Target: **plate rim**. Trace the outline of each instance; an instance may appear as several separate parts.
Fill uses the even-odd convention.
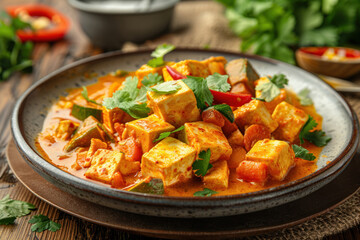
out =
[[[312,179],[315,183],[336,173],[339,168],[338,164],[344,165],[352,158],[356,151],[356,147],[359,141],[359,125],[356,114],[350,105],[344,97],[333,89],[326,83],[322,81],[315,75],[296,66],[272,59],[256,55],[223,50],[218,50],[214,49],[208,50],[196,48],[176,48],[173,52],[193,52],[223,54],[252,59],[272,64],[286,64],[289,68],[294,68],[317,79],[322,84],[327,87],[329,91],[333,92],[344,108],[349,115],[352,123],[352,133],[349,144],[346,147],[339,155],[328,164],[320,169],[300,179],[274,187],[254,192],[230,195],[218,196],[213,196],[210,198],[161,196],[139,193],[129,192],[124,190],[111,188],[90,182],[85,179],[82,179],[60,169],[47,161],[30,146],[22,135],[22,130],[20,124],[21,113],[27,98],[31,95],[36,88],[49,81],[54,77],[78,66],[117,57],[120,58],[132,55],[148,53],[149,57],[153,49],[147,49],[128,52],[123,52],[120,50],[101,54],[82,59],[64,66],[45,76],[36,82],[26,90],[16,102],[11,118],[11,130],[16,144],[19,150],[28,156],[28,163],[37,168],[31,161],[41,165],[41,162],[45,164],[46,170],[56,174],[56,179],[64,183],[63,174],[67,175],[65,180],[71,181],[75,180],[76,184],[95,187],[92,192],[83,188],[81,189],[99,195],[105,195],[111,198],[151,205],[174,206],[180,202],[184,206],[204,206],[205,202],[213,206],[228,206],[221,201],[228,200],[237,201],[252,198],[250,202],[263,201],[273,197],[274,193],[278,198],[280,192],[284,195],[293,191],[296,186],[302,188],[307,186],[306,183]],[[346,161],[342,163],[341,162],[346,156]]]

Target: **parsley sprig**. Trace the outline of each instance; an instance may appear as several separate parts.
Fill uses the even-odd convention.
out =
[[[211,150],[209,149],[206,151],[201,151],[198,156],[200,158],[193,163],[192,167],[195,172],[195,175],[200,176],[205,176],[208,171],[209,170],[214,166],[211,164],[210,163]]]
[[[261,91],[261,95],[260,98],[265,100],[266,102],[270,102],[280,94],[280,89],[286,87],[284,86],[288,84],[288,80],[284,74],[275,74],[277,75],[273,75],[273,77],[268,77],[269,81],[269,82],[264,83],[257,86],[256,87],[255,89]]]
[[[223,92],[227,92],[231,89],[231,85],[227,82],[228,76],[229,75],[222,75],[218,73],[214,73],[214,74],[207,77],[206,79],[208,87],[213,90]]]
[[[313,104],[313,102],[311,98],[309,96],[310,90],[307,88],[305,88],[301,90],[297,95],[300,101],[300,104],[303,106],[308,106]]]
[[[203,110],[209,106],[211,106],[213,102],[213,96],[210,91],[206,81],[204,81],[204,78],[199,77],[187,76],[187,78],[182,80],[194,93],[197,103],[197,107],[201,110]]]
[[[42,232],[46,230],[48,230],[54,232],[58,231],[61,227],[61,224],[55,222],[50,220],[48,217],[41,214],[37,215],[34,215],[28,222],[33,224],[31,227],[31,231],[36,232]]]
[[[151,56],[154,57],[154,58],[148,61],[147,65],[154,68],[159,67],[164,65],[165,63],[163,59],[164,56],[175,49],[175,46],[170,44],[161,44],[163,45],[159,45],[152,53]]]
[[[159,94],[172,94],[177,92],[181,89],[181,85],[179,85],[177,81],[168,81],[156,85],[150,88],[149,90],[153,91]]]
[[[138,82],[138,77],[127,77],[124,83],[124,87],[114,93],[112,97],[104,99],[103,104],[107,109],[112,109],[117,107],[121,109],[127,113],[135,119],[147,117],[150,112],[150,108],[146,105],[146,88],[139,89],[137,88]]]
[[[309,115],[309,119],[308,120],[305,124],[300,132],[299,136],[300,140],[300,144],[303,144],[305,139],[317,146],[321,147],[326,145],[331,139],[330,137],[326,136],[326,134],[325,132],[321,130],[318,130],[312,131],[313,127],[314,128],[318,125],[314,119]]]
[[[15,218],[23,216],[28,215],[31,211],[36,209],[36,207],[32,204],[25,202],[17,200],[14,200],[9,197],[9,195],[7,195],[2,199],[0,201],[0,225],[5,225],[14,224]]]
[[[157,73],[150,73],[146,76],[145,76],[141,82],[142,84],[143,85],[147,87],[151,87],[153,86],[164,82],[162,76]]]
[[[306,149],[300,146],[294,144],[293,146],[292,144],[292,148],[295,154],[295,157],[310,161],[312,161],[316,159],[316,157]]]
[[[218,193],[218,192],[215,191],[208,188],[204,188],[204,190],[195,192],[193,195],[193,196],[204,197],[208,197]]]
[[[156,142],[161,140],[165,138],[170,136],[173,132],[174,133],[178,132],[184,129],[184,126],[182,126],[174,130],[173,131],[160,133],[159,137],[152,142]]]

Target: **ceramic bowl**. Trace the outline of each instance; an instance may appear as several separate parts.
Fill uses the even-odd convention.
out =
[[[169,29],[171,22],[175,6],[178,0],[113,0],[68,0],[70,5],[77,10],[80,26],[93,44],[104,49],[119,49],[124,43],[128,41],[136,43],[140,43],[165,33]]]
[[[307,49],[311,49],[311,46],[306,48],[301,48],[296,51],[296,59],[299,66],[308,71],[319,74],[340,78],[348,78],[360,72],[360,51],[355,49],[345,48],[334,48],[337,49],[341,49],[345,51],[347,50],[353,52],[359,56],[359,57],[352,59],[337,60],[327,59],[322,57],[318,55],[312,54],[307,51]]]
[[[215,217],[235,215],[274,207],[300,198],[313,192],[336,178],[348,164],[355,153],[359,140],[359,125],[355,113],[344,99],[328,85],[315,76],[297,67],[281,62],[256,56],[220,51],[210,51],[194,49],[177,49],[166,56],[166,61],[178,61],[186,59],[202,60],[212,56],[225,56],[228,61],[238,58],[245,57],[249,59],[254,67],[263,76],[284,73],[289,79],[289,87],[298,92],[305,87],[312,89],[311,96],[319,113],[323,116],[323,129],[332,139],[322,152],[317,163],[317,171],[301,179],[261,191],[227,196],[213,196],[208,198],[194,197],[175,197],[161,196],[131,192],[112,188],[76,177],[56,167],[44,159],[36,148],[35,139],[40,132],[47,112],[53,103],[62,95],[66,95],[68,89],[90,84],[97,80],[95,76],[100,76],[117,69],[135,70],[149,60],[151,51],[141,51],[129,53],[114,52],[101,55],[82,60],[64,67],[43,78],[25,92],[16,103],[11,121],[12,134],[19,151],[30,166],[44,178],[59,188],[80,198],[115,209],[139,214],[155,216],[195,218]],[[93,76],[90,80],[88,76]]]

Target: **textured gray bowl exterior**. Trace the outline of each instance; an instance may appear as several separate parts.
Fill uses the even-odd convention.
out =
[[[34,140],[41,130],[47,112],[51,105],[62,95],[66,95],[67,89],[95,83],[96,78],[89,79],[84,77],[84,73],[95,73],[100,76],[117,69],[134,70],[138,68],[149,60],[151,51],[127,53],[114,52],[86,59],[64,67],[40,80],[28,90],[24,94],[17,102],[11,119],[12,131],[17,147],[30,166],[44,178],[63,190],[81,198],[106,206],[128,212],[156,216],[196,218],[209,217],[227,216],[256,211],[280,205],[302,197],[311,193],[333,180],[347,166],[355,152],[359,141],[359,126],[357,118],[353,111],[343,98],[330,87],[315,76],[294,66],[277,61],[255,56],[217,51],[208,51],[192,49],[181,49],[173,52],[166,56],[166,60],[179,61],[185,59],[201,60],[213,56],[225,56],[229,61],[241,57],[247,57],[259,73],[263,76],[270,74],[283,73],[289,77],[289,87],[297,92],[306,87],[311,89],[311,96],[315,103],[315,107],[324,118],[323,129],[333,139],[323,150],[318,162],[318,171],[304,178],[273,188],[251,193],[227,196],[216,196],[209,198],[188,198],[157,196],[129,192],[111,188],[82,179],[63,171],[44,160],[36,149]]]

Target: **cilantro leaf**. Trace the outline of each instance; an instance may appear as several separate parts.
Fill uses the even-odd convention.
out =
[[[24,216],[30,213],[31,210],[35,210],[36,208],[34,205],[26,202],[11,199],[8,194],[2,199],[0,201],[0,225],[4,225],[13,224],[16,218],[19,217]]]
[[[161,77],[158,73],[152,74],[154,73],[151,73],[149,74],[143,78],[142,82],[141,83],[145,86],[150,87],[164,82],[162,76]]]
[[[234,115],[232,110],[230,106],[226,104],[218,104],[220,105],[215,105],[210,107],[203,111],[205,111],[209,109],[214,109],[218,111],[224,116],[232,123],[234,122]]]
[[[213,102],[213,96],[210,91],[207,84],[207,81],[200,77],[187,76],[187,78],[182,80],[194,93],[195,97],[197,101],[197,106],[200,110],[204,110],[207,106],[211,106]]]
[[[307,88],[305,88],[299,92],[298,95],[297,95],[300,101],[300,104],[303,106],[308,106],[313,104],[313,103],[312,99],[308,96],[310,92],[311,91]]]
[[[256,87],[255,89],[261,91],[261,95],[260,98],[265,99],[266,102],[270,102],[280,94],[280,89],[286,87],[284,86],[288,83],[288,79],[287,79],[284,74],[277,74],[270,78],[268,78],[269,82],[264,83],[257,86]]]
[[[151,88],[151,91],[153,91],[159,94],[172,94],[178,92],[181,88],[177,81],[169,81],[156,85]]]
[[[127,77],[124,83],[124,87],[114,93],[112,97],[103,99],[103,104],[107,109],[120,108],[134,118],[142,118],[147,117],[150,112],[150,108],[145,104],[146,98],[146,89],[144,88],[139,90],[137,87],[138,83],[137,77]]]
[[[49,230],[53,232],[54,232],[58,231],[61,227],[61,224],[51,221],[48,217],[41,214],[39,215],[35,215],[28,221],[33,224],[31,227],[31,231],[36,232],[42,232],[45,230]]]
[[[175,46],[170,44],[164,44],[157,46],[157,47],[151,54],[152,58],[153,56],[154,58],[148,61],[147,65],[148,65],[154,68],[164,65],[165,63],[163,59],[164,56],[168,53],[175,49]]]
[[[195,192],[193,195],[193,196],[202,197],[208,197],[218,193],[218,192],[215,191],[208,188],[204,188],[204,190]]]
[[[325,132],[321,130],[311,131],[314,128],[318,125],[314,119],[309,115],[309,119],[308,120],[305,124],[300,132],[299,136],[300,140],[300,144],[303,144],[305,139],[317,146],[321,147],[326,145],[331,139],[330,137],[326,136]]]
[[[173,133],[178,132],[184,129],[184,126],[182,126],[170,132],[166,132],[160,133],[159,137],[152,142],[155,142],[159,141],[161,140],[167,137],[168,137]]]
[[[198,156],[199,158],[194,162],[192,166],[193,170],[195,170],[195,175],[200,176],[205,176],[209,169],[210,170],[212,168],[212,164],[210,164],[210,160],[211,152],[209,148],[207,151],[201,151]]]
[[[312,161],[316,159],[316,157],[306,149],[300,146],[294,144],[293,146],[292,144],[292,148],[295,154],[295,157],[310,161]]]
[[[88,94],[87,88],[84,86],[82,86],[83,90],[81,93],[83,97],[85,100],[94,104],[99,105],[101,106],[102,105],[98,103],[94,100],[89,99]]]
[[[214,73],[214,74],[207,77],[206,79],[209,89],[222,92],[227,92],[231,89],[231,85],[227,82],[228,76],[229,75],[222,75],[218,73]]]

